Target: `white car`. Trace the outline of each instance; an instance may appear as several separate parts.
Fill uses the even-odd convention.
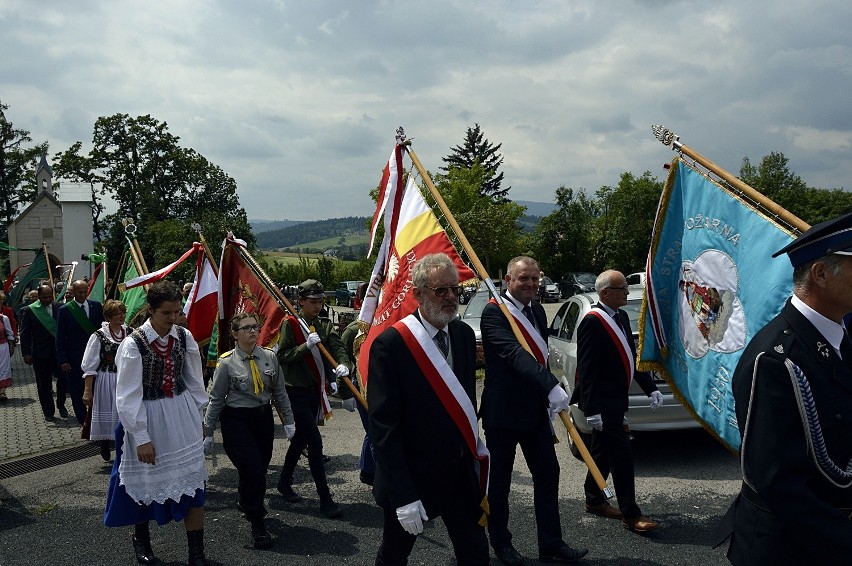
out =
[[[548,332],[548,359],[550,370],[561,382],[570,396],[575,386],[577,366],[577,329],[583,318],[598,300],[597,292],[571,296],[561,307],[551,322]],[[701,426],[672,394],[667,384],[658,373],[653,373],[654,380],[664,399],[664,404],[655,411],[651,411],[649,407],[650,400],[635,381],[631,385],[629,392],[629,411],[627,415],[631,431],[652,431],[697,428]],[[630,288],[627,303],[622,309],[627,313],[635,341],[638,337],[638,325],[643,289],[639,286]],[[582,411],[575,405],[571,406],[570,417],[586,442],[590,438],[591,430]],[[572,444],[572,452],[577,455],[576,450]]]

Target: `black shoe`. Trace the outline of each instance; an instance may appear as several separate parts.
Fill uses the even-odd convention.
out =
[[[563,543],[562,546],[551,551],[539,553],[539,561],[547,563],[553,563],[557,562],[562,563],[573,563],[581,559],[588,553],[588,549],[584,548],[573,549],[568,545]]]
[[[110,445],[108,440],[100,440],[100,454],[102,458],[105,462],[109,462],[111,456]]]
[[[156,564],[158,561],[152,550],[150,543],[150,537],[146,540],[140,540],[135,534],[133,537],[133,545],[136,559],[139,564],[148,565]]]
[[[58,405],[57,407],[59,414],[60,418],[68,418],[69,414],[67,410],[64,405]]]
[[[342,514],[342,509],[330,497],[321,498],[320,505],[320,510],[326,517],[331,519],[340,517]]]
[[[524,557],[510,544],[504,546],[494,547],[494,551],[495,555],[499,561],[508,566],[516,566],[524,564]]]
[[[331,457],[324,454],[322,456],[322,460],[324,464],[330,462],[332,458]]]
[[[45,421],[48,422],[55,422],[56,419],[54,415],[46,415],[45,417]]]
[[[261,520],[253,522],[251,528],[251,532],[253,540],[253,545],[255,549],[267,549],[273,547],[273,539],[269,532],[268,532],[262,519]]]
[[[375,474],[365,472],[361,471],[359,475],[360,482],[373,487],[374,482],[374,478]]]
[[[284,484],[278,484],[277,490],[282,496],[285,502],[292,503],[297,503],[302,501],[302,497],[295,493],[291,485],[286,483]]]

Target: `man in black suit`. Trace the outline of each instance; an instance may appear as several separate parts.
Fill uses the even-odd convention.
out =
[[[55,340],[56,326],[56,318],[60,305],[53,300],[53,291],[51,285],[40,285],[37,290],[38,299],[29,305],[23,307],[20,312],[20,330],[21,350],[24,362],[28,365],[32,365],[35,374],[39,401],[46,421],[50,422],[55,420],[55,410],[58,409],[60,416],[64,418],[69,415],[64,405],[67,393],[67,383],[66,376],[60,372],[57,363]],[[53,381],[55,375],[57,382],[55,408],[53,397]]]
[[[478,437],[475,388],[475,339],[471,328],[456,319],[460,291],[457,268],[446,254],[426,255],[416,263],[411,274],[418,310],[384,331],[373,342],[369,355],[369,434],[373,444],[376,467],[373,496],[384,512],[383,538],[375,563],[379,565],[405,565],[424,521],[442,515],[459,565],[483,565],[489,563],[488,544],[484,528],[479,525],[487,473],[487,451]],[[467,418],[454,420],[450,410]]]
[[[71,286],[72,299],[60,307],[56,319],[56,344],[57,360],[68,381],[68,391],[77,420],[82,425],[85,419],[86,407],[82,399],[84,387],[81,365],[83,357],[89,338],[94,331],[100,328],[103,321],[103,313],[101,303],[87,300],[88,284],[83,280],[75,280]]]
[[[852,348],[843,316],[852,311],[852,213],[814,226],[772,257],[786,252],[793,267],[793,294],[778,315],[759,331],[748,344],[739,361],[732,382],[738,424],[741,434],[742,490],[727,517],[728,534],[734,529],[727,557],[734,565],[773,564],[852,564]]]
[[[628,287],[625,276],[616,270],[602,272],[596,280],[595,286],[600,302],[581,320],[577,333],[578,381],[572,400],[576,400],[593,430],[590,452],[604,479],[611,473],[619,506],[618,510],[609,505],[591,474],[587,474],[584,486],[586,511],[609,518],[620,519],[625,527],[635,532],[645,533],[658,528],[659,524],[643,515],[635,499],[634,465],[626,415],[628,408],[628,390],[634,378],[651,400],[650,405],[653,411],[663,403],[662,396],[649,373],[636,371],[635,366],[636,352],[628,317],[620,308],[627,303]]]
[[[558,506],[559,467],[553,443],[552,415],[569,407],[568,396],[547,367],[546,316],[541,305],[532,301],[539,289],[540,272],[537,262],[530,257],[519,256],[509,262],[505,279],[506,291],[501,297],[527,339],[533,354],[525,350],[512,332],[509,321],[493,299],[483,310],[481,324],[486,370],[481,415],[491,459],[491,480],[489,492],[490,515],[488,525],[491,544],[499,560],[505,564],[514,565],[523,563],[523,556],[512,546],[512,535],[508,529],[509,506],[508,499],[516,447],[520,445],[532,475],[534,484],[534,501],[540,561],[549,562],[574,562],[586,554],[588,549],[573,549],[563,541]]]

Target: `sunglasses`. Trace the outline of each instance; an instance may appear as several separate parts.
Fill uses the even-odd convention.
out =
[[[452,292],[454,296],[459,296],[462,291],[462,286],[450,286],[432,287],[426,286],[426,288],[430,289],[434,292],[436,296],[441,297],[446,296],[448,292]]]

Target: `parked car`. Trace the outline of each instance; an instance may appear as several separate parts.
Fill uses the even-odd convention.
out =
[[[633,273],[627,276],[626,279],[628,286],[636,285],[645,286],[645,279],[646,275],[645,272],[636,272],[638,273]]]
[[[577,360],[577,329],[583,318],[598,300],[598,293],[586,293],[571,297],[562,305],[549,325],[548,335],[548,360],[551,372],[558,378],[570,396],[576,384]],[[631,431],[650,431],[699,428],[699,424],[673,395],[668,385],[658,373],[654,372],[653,378],[664,399],[664,405],[651,412],[649,405],[650,400],[635,381],[631,385],[629,391],[629,411],[627,415]],[[638,327],[642,298],[642,289],[638,287],[629,288],[627,303],[622,309],[628,314],[634,341],[638,340]],[[575,405],[571,405],[570,416],[585,442],[590,439],[591,430],[582,411]],[[572,453],[577,454],[576,449],[569,437]]]
[[[463,305],[467,304],[477,291],[477,285],[470,285],[464,287],[460,296],[459,297],[459,303]]]
[[[359,285],[366,282],[362,281],[341,281],[335,292],[335,300],[337,305],[340,306],[353,307],[354,301]]]
[[[490,294],[488,290],[484,288],[480,288],[469,300],[465,309],[460,318],[461,321],[469,325],[474,331],[476,343],[476,363],[477,367],[484,367],[484,355],[482,345],[482,336],[480,324],[483,309],[490,299]]]
[[[545,276],[540,284],[540,289],[541,295],[539,298],[542,303],[545,303],[549,301],[558,301],[562,298],[560,289],[549,276]]]
[[[595,281],[597,277],[594,273],[586,272],[572,272],[563,276],[560,286],[561,294],[561,298],[567,298],[573,295],[595,291],[594,290]]]

